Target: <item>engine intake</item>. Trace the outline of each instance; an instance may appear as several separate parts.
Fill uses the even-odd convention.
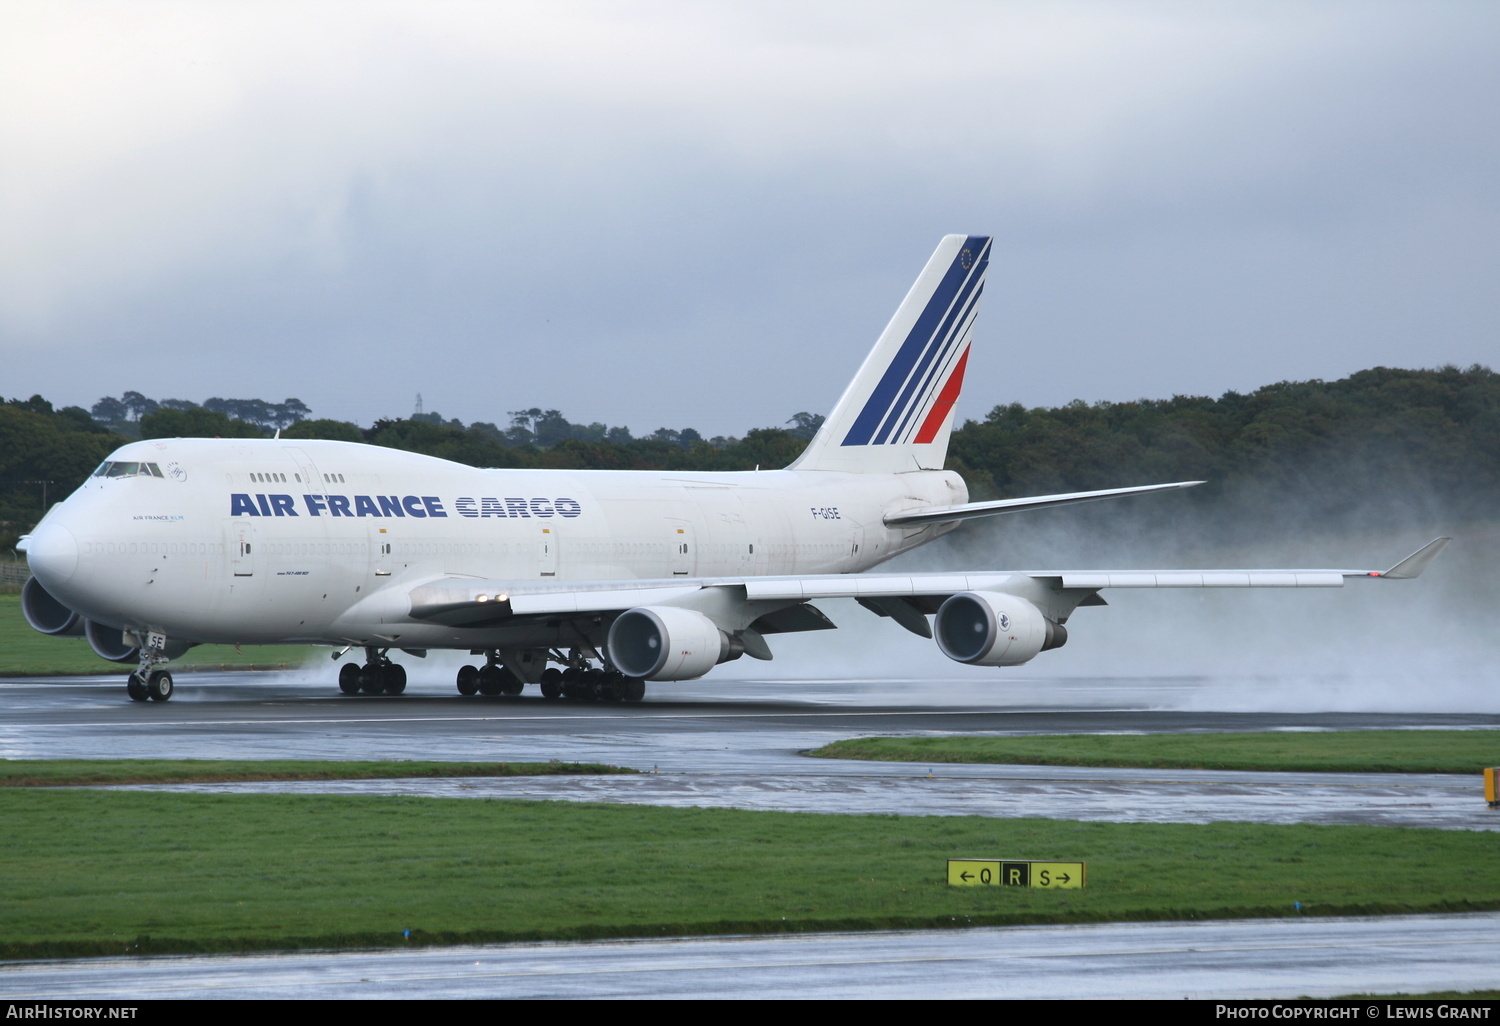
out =
[[[61,602],[48,592],[34,576],[26,580],[22,590],[21,603],[23,615],[30,626],[43,634],[67,637],[77,637],[84,634],[85,620],[76,612]]]
[[[940,607],[934,619],[934,632],[941,651],[951,659],[972,665],[1009,666],[1024,664],[1041,652],[1062,646],[1068,638],[1064,626],[1046,618],[1035,605],[1020,597],[996,592],[966,592],[952,595]]]
[[[109,627],[92,620],[86,620],[84,634],[92,650],[102,658],[113,662],[126,663],[136,662],[139,657],[139,647],[127,640],[125,634],[121,629]]]
[[[701,676],[718,663],[737,657],[743,650],[707,616],[697,611],[675,607],[636,607],[621,614],[610,627],[606,647],[610,662],[625,676],[656,681],[686,680]]]

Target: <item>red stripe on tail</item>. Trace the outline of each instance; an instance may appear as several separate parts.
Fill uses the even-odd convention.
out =
[[[928,444],[932,442],[957,400],[962,387],[968,353],[967,347],[952,373],[939,394],[936,401],[921,426],[914,441],[918,444]]]

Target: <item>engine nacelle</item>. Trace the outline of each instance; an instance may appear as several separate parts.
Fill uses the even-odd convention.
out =
[[[694,610],[672,607],[635,607],[620,615],[610,627],[606,644],[608,656],[615,668],[627,676],[657,681],[687,680],[701,676],[715,665],[739,654],[730,638],[707,616]]]
[[[940,649],[951,659],[968,664],[988,666],[1011,666],[1024,664],[1042,651],[1059,647],[1066,642],[1067,632],[1063,626],[1046,618],[1036,606],[1024,599],[1004,593],[979,591],[954,594],[942,604],[934,619],[934,633]]]
[[[113,662],[126,663],[136,662],[139,657],[139,647],[127,640],[125,634],[121,629],[109,627],[92,620],[85,620],[84,635],[93,651],[102,658]]]
[[[44,634],[63,637],[77,637],[84,634],[86,621],[78,613],[62,603],[48,592],[35,577],[30,577],[22,588],[21,603],[23,615],[32,628]]]

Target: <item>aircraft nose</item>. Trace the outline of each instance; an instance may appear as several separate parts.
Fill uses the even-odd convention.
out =
[[[28,563],[33,574],[48,591],[70,579],[76,570],[78,562],[78,546],[74,535],[66,528],[58,524],[47,524],[43,523],[28,539],[26,551]]]

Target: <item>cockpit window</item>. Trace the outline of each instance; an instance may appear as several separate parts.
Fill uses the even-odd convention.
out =
[[[163,478],[164,476],[157,464],[146,462],[118,461],[105,461],[96,470],[92,476],[99,477],[133,477],[138,476]]]

